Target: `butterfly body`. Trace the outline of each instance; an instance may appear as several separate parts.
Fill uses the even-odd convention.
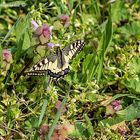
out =
[[[53,78],[53,79],[57,79],[56,80],[60,78],[69,73],[70,70],[69,65],[69,61],[76,56],[77,53],[83,48],[85,44],[84,41],[78,40],[74,42],[68,46],[62,49],[62,50],[58,47],[55,53],[48,56],[49,57],[43,58],[38,62],[34,65],[28,73],[29,76],[33,76],[46,75],[46,74]]]

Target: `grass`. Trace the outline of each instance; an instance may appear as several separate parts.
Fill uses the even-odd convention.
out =
[[[19,1],[11,2],[7,0],[3,0],[0,4],[0,10],[1,14],[0,19],[0,91],[0,136],[4,139],[46,139],[46,140],[59,138],[64,139],[68,138],[73,139],[85,139],[89,140],[94,139],[127,139],[140,139],[139,128],[139,119],[140,113],[139,109],[140,103],[140,67],[140,56],[139,41],[140,35],[139,12],[139,0],[131,1],[95,1],[97,0],[79,1],[55,1],[57,0],[49,1]],[[58,81],[52,80],[47,76],[30,77],[26,75],[30,68],[43,57],[49,56],[55,50],[58,45],[62,48],[79,39],[85,41],[85,46],[81,52],[70,62],[70,73]],[[46,24],[52,28],[50,40],[46,43],[42,44],[38,37],[37,37],[31,23],[34,20],[40,26]],[[57,45],[50,51],[47,45],[50,42]],[[63,21],[61,18],[64,14],[68,19]]]

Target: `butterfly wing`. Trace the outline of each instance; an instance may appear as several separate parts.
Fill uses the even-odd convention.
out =
[[[52,54],[54,55],[50,55],[49,57],[43,58],[39,61],[28,71],[28,75],[32,76],[45,75],[48,69],[51,69],[51,67],[54,68],[52,67],[57,67],[55,66],[57,62],[57,58],[56,54]]]
[[[63,50],[58,49],[56,53],[49,56],[45,58],[43,58],[32,67],[28,73],[28,75],[32,76],[47,75],[45,74],[51,75],[49,76],[55,79],[58,79],[62,77],[67,74],[68,74],[69,70],[70,72],[69,65],[69,61],[76,56],[77,53],[83,48],[85,44],[84,41],[78,40],[74,42],[68,46],[62,49]]]
[[[64,54],[69,58],[69,60],[73,59],[81,50],[84,46],[85,44],[86,43],[82,40],[76,40],[76,41],[72,43],[68,46],[62,49]]]
[[[55,54],[53,54],[46,58],[43,58],[38,62],[28,71],[27,75],[32,76],[36,76],[45,75],[47,74],[54,79],[58,79],[63,76],[67,74],[70,71],[69,66],[67,60],[64,59],[67,57],[63,56],[64,57],[61,61],[61,63],[59,60],[60,56]]]

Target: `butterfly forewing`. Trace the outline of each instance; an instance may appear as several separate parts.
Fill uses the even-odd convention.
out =
[[[35,75],[45,75],[48,69],[52,69],[50,68],[53,67],[55,68],[54,64],[56,64],[55,61],[57,60],[57,56],[54,54],[52,55],[51,55],[47,58],[48,57],[44,58],[43,58],[32,67],[28,73],[28,75],[34,76]]]
[[[78,40],[74,42],[68,46],[63,49],[64,54],[66,54],[66,55],[70,60],[74,58],[81,50],[83,48],[85,44],[83,40]]]
[[[28,75],[33,76],[44,75],[48,74],[51,77],[55,79],[58,79],[62,77],[67,74],[68,74],[69,70],[70,72],[69,65],[69,61],[76,56],[77,53],[81,51],[81,50],[84,46],[85,45],[84,41],[80,40],[78,40],[74,42],[73,43],[59,51],[62,53],[57,53],[56,51],[56,53],[49,56],[45,58],[43,58],[38,62],[29,70]]]

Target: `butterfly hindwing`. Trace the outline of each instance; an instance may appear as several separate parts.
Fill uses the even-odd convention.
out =
[[[45,75],[47,74],[51,77],[57,80],[58,79],[62,77],[67,74],[70,70],[69,65],[69,61],[76,56],[77,53],[81,51],[81,50],[84,46],[85,45],[84,41],[80,40],[78,40],[74,42],[73,43],[66,47],[61,50],[60,48],[58,49],[57,50],[55,54],[52,54],[45,58],[43,58],[38,62],[29,70],[28,75],[30,76],[34,76]]]

